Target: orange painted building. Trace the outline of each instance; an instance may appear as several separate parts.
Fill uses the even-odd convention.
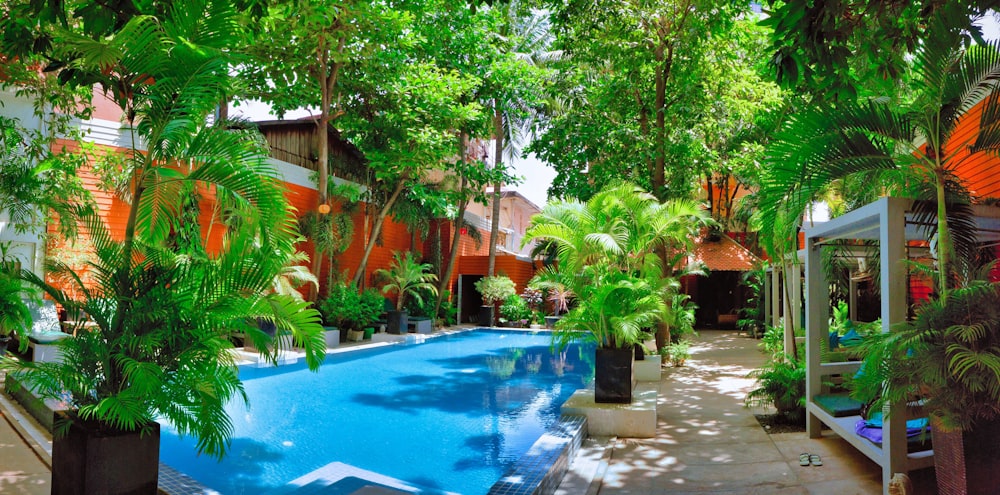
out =
[[[316,169],[315,126],[311,120],[260,122],[259,128],[271,146],[270,163],[282,178],[286,197],[298,218],[317,207],[317,192],[313,175]],[[95,91],[92,119],[79,123],[87,141],[94,146],[87,149],[91,163],[103,154],[123,152],[131,148],[130,135],[121,132],[120,113],[116,105]],[[412,250],[422,257],[433,252],[430,239],[414,239],[407,227],[391,218],[385,220],[379,240],[368,259],[361,286],[372,287],[374,270],[390,267],[394,252]],[[77,239],[71,242],[60,239],[54,225],[48,225],[44,236],[37,234],[23,241],[26,254],[22,256],[39,274],[46,251],[67,260],[73,268],[83,268],[89,247],[87,231],[81,230]],[[464,274],[485,275],[485,257],[488,253],[489,223],[473,214],[466,214],[466,222],[477,227],[484,242],[477,246],[470,236],[463,235],[458,247],[459,258],[450,281],[452,293],[456,295],[459,276]],[[124,235],[128,205],[112,192],[102,189],[99,178],[90,167],[78,171],[83,184],[91,193],[99,212],[114,237],[121,239]],[[331,168],[338,181],[365,183],[368,173],[362,154],[331,129],[330,144]],[[347,271],[347,277],[352,277],[359,265],[370,236],[371,216],[367,217],[365,205],[361,204],[353,215],[354,237],[349,249],[336,257],[334,270]],[[199,217],[207,251],[212,252],[220,248],[223,231],[216,212],[213,191],[206,189],[201,191],[202,198]],[[0,113],[16,118],[30,128],[43,128],[42,120],[32,121],[31,102],[3,93],[5,107],[0,107]],[[499,256],[497,264],[499,273],[509,273],[522,288],[532,273],[530,260],[509,256]],[[441,219],[433,222],[442,240],[441,259],[446,263],[453,222]],[[69,140],[58,140],[52,145],[55,152],[80,152],[80,144]],[[331,267],[325,259],[317,279],[325,286]],[[302,242],[298,248],[312,256],[313,248],[310,242]],[[339,211],[340,205],[332,204],[333,212]],[[467,261],[468,256],[478,261]]]

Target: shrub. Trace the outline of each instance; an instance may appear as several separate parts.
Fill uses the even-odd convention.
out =
[[[509,278],[505,276],[496,276],[492,277],[485,277],[481,279],[474,284],[476,289],[481,293],[484,305],[492,305],[498,302],[504,301],[509,297],[516,294],[516,290],[514,282]]]
[[[374,289],[368,289],[359,293],[354,284],[336,284],[331,286],[329,296],[318,305],[325,325],[337,327],[346,330],[350,329],[359,330],[369,326],[377,320],[383,309],[383,297]]]
[[[532,314],[531,310],[525,300],[515,294],[509,296],[500,307],[500,311],[501,317],[510,322],[517,322],[530,319]]]

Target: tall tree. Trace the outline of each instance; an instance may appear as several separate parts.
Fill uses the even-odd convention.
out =
[[[977,22],[1000,6],[997,0],[927,0],[905,1],[883,0],[858,0],[831,2],[807,2],[799,0],[767,0],[767,15],[760,23],[771,28],[771,64],[778,81],[785,87],[806,90],[818,99],[829,101],[851,101],[868,91],[884,94],[893,92],[908,69],[907,54],[914,52],[931,24],[931,17],[946,18],[954,28],[966,30],[974,40],[983,43],[982,30]]]
[[[546,71],[539,63],[549,57],[551,38],[547,17],[532,9],[524,2],[515,0],[494,6],[495,26],[498,32],[493,48],[497,54],[486,74],[484,96],[492,101],[492,134],[494,141],[493,166],[497,177],[504,177],[504,158],[512,159],[520,154],[524,132],[533,125]],[[502,181],[498,179],[493,184],[491,222],[487,276],[494,276],[500,218]]]
[[[252,62],[241,65],[241,76],[246,79],[247,96],[268,102],[280,116],[290,110],[302,108],[315,109],[317,144],[317,208],[328,204],[330,163],[329,150],[329,135],[332,123],[344,114],[344,101],[354,95],[343,89],[340,78],[348,65],[363,65],[381,46],[407,44],[402,28],[411,21],[407,13],[368,2],[353,0],[285,0],[276,4],[267,16],[255,25],[257,34],[247,48]],[[312,260],[312,272],[319,273],[323,257],[317,249]]]
[[[968,199],[961,196],[962,186],[953,171],[961,162],[981,154],[996,155],[1000,149],[1000,92],[996,91],[1000,75],[1000,42],[969,46],[968,33],[943,11],[933,16],[913,60],[915,100],[905,106],[879,99],[829,106],[816,106],[792,116],[767,151],[768,171],[762,183],[760,225],[768,225],[769,245],[776,246],[787,244],[792,239],[804,212],[820,193],[838,179],[864,177],[869,180],[876,177],[899,193],[927,201],[931,206],[928,236],[936,236],[936,253],[940,276],[937,289],[943,299],[956,282],[956,261],[968,257],[955,255],[970,252],[974,242],[974,226],[968,220]],[[976,133],[956,133],[959,124],[979,105],[981,112]]]
[[[365,275],[367,261],[374,248],[386,219],[403,190],[423,180],[428,171],[444,168],[455,152],[454,130],[479,117],[480,107],[474,103],[463,103],[461,96],[470,92],[479,82],[477,78],[442,69],[429,62],[417,62],[407,65],[400,64],[400,60],[407,60],[406,54],[387,50],[379,53],[377,66],[354,78],[358,92],[345,113],[345,132],[365,155],[375,179],[370,186],[370,202],[379,209],[368,234],[363,255],[353,279],[360,287]]]
[[[652,3],[634,1],[607,3],[571,1],[554,6],[554,25],[558,36],[556,47],[564,51],[566,57],[557,91],[565,98],[561,106],[568,111],[555,120],[533,150],[556,167],[558,173],[552,193],[586,198],[615,178],[626,178],[646,187],[659,198],[688,197],[694,192],[698,177],[690,159],[691,149],[699,144],[689,132],[706,109],[705,89],[702,83],[702,66],[713,64],[710,39],[729,36],[733,24],[746,7],[733,2],[709,2],[698,0],[676,0]]]

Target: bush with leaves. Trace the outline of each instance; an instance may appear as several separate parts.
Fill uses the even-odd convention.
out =
[[[517,295],[510,295],[500,307],[500,313],[503,320],[513,324],[519,324],[530,319],[532,313],[526,301],[521,297]]]
[[[476,290],[480,292],[484,305],[492,305],[505,300],[512,295],[516,295],[516,290],[514,282],[508,277],[504,276],[495,276],[491,277],[484,277],[474,284]]]
[[[803,417],[805,409],[806,381],[806,369],[803,361],[794,359],[789,356],[785,356],[768,360],[763,366],[750,373],[747,377],[756,379],[756,387],[747,394],[745,402],[747,407],[764,407],[773,405],[778,412],[792,418],[798,418]]]
[[[361,330],[375,322],[381,314],[384,304],[384,298],[374,289],[370,288],[360,292],[353,284],[335,284],[329,288],[329,296],[318,305],[325,324],[329,326],[334,326],[344,330]]]

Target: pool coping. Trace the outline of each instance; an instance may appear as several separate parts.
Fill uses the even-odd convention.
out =
[[[487,495],[550,495],[555,492],[569,468],[569,464],[575,457],[588,433],[587,417],[577,415],[563,415],[557,423],[548,429],[516,463],[492,486]]]
[[[554,493],[587,434],[587,422],[584,416],[562,415],[559,421],[547,430],[490,489],[487,495],[516,495],[539,494],[547,495]],[[0,408],[9,413],[10,421],[30,449],[51,469],[51,435],[29,409],[25,411],[27,415],[20,413],[12,400],[19,401],[0,390]],[[160,461],[158,490],[161,495],[218,495],[216,491],[202,485],[197,480]],[[552,329],[539,329],[471,326],[437,331],[430,334],[419,334],[426,338],[434,338],[477,330],[505,331],[531,333],[553,333]],[[398,345],[413,345],[423,343],[423,339],[417,342],[371,342],[327,349],[326,354],[335,354]],[[237,366],[258,366],[260,362],[243,359],[238,362]],[[294,354],[304,357],[304,352],[284,351]],[[295,363],[291,361],[276,366]]]

